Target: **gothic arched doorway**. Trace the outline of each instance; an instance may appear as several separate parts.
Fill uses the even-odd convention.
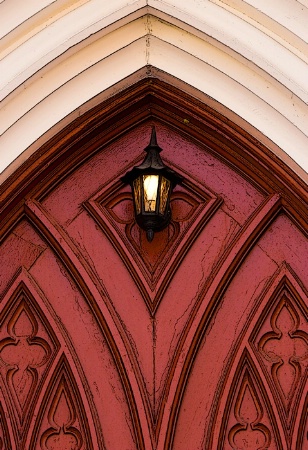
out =
[[[145,80],[86,113],[47,143],[3,185],[1,227],[1,334],[0,339],[1,407],[0,448],[11,449],[177,449],[304,449],[307,444],[307,373],[308,351],[307,306],[307,187],[256,140],[209,107],[168,85],[156,80]],[[142,150],[147,145],[152,123],[156,126],[159,144],[164,150],[164,159],[185,177],[185,183],[177,188],[172,199],[173,222],[149,244],[134,222],[130,192],[119,178],[142,158]]]

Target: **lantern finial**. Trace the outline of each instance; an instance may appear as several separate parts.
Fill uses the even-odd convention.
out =
[[[153,126],[152,129],[151,137],[149,146],[151,147],[155,147],[158,146],[157,142],[155,126]]]

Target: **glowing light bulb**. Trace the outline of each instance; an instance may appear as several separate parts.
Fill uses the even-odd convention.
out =
[[[159,176],[157,175],[145,175],[144,177],[143,175],[144,189],[144,198],[145,210],[148,212],[155,212],[157,197],[157,192]]]

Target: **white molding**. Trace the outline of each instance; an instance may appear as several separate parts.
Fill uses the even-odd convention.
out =
[[[306,175],[300,168],[308,172],[308,59],[307,28],[304,23],[308,10],[302,2],[283,0],[279,12],[265,1],[213,0],[208,1],[156,0],[141,0],[102,2],[98,0],[79,1],[58,0],[41,2],[41,10],[35,1],[23,2],[18,13],[12,11],[15,1],[0,3],[0,23],[7,16],[6,34],[0,41],[0,83],[2,87],[0,109],[0,171],[5,169],[0,178],[0,183],[48,138],[75,117],[88,109],[99,99],[103,99],[116,89],[125,87],[141,76],[146,76],[146,68],[149,64],[157,69],[157,73],[166,73],[173,82],[204,94],[226,115],[233,114],[237,122],[243,120],[250,132],[266,143],[269,148],[305,179]],[[287,6],[294,7],[292,17],[287,15]]]

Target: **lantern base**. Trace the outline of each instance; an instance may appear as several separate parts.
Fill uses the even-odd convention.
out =
[[[167,227],[170,221],[171,217],[171,210],[169,209],[166,215],[162,216],[153,214],[149,215],[150,214],[141,214],[137,216],[137,223],[146,233],[147,238],[148,242],[152,242],[154,237],[154,233],[162,230]]]

